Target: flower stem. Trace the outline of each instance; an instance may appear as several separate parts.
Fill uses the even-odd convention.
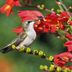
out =
[[[62,6],[62,2],[61,2],[58,0],[56,0],[56,2],[62,12],[64,11],[63,7]]]
[[[65,32],[63,30],[59,30],[57,31],[60,36],[67,41],[69,41],[69,39],[65,37]]]
[[[70,13],[65,5],[62,1],[63,0],[59,0],[60,3],[61,1],[61,4],[70,17],[71,19],[71,17]]]

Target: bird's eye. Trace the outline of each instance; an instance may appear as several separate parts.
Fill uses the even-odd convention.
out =
[[[28,21],[28,25],[30,22],[32,21]]]

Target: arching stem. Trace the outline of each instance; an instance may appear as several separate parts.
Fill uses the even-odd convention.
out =
[[[56,0],[56,2],[61,10],[64,11],[65,10],[70,17],[71,19],[71,17],[70,13],[65,5],[66,4],[63,4],[62,0]]]

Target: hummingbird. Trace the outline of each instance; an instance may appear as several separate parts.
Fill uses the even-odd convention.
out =
[[[34,20],[29,20],[24,22],[23,22],[22,26],[24,31],[18,35],[15,39],[10,42],[12,43],[10,43],[0,50],[0,52],[5,53],[12,51],[14,49],[19,50],[23,50],[21,49],[26,48],[32,44],[36,38],[36,33],[34,29],[34,25],[36,21]]]

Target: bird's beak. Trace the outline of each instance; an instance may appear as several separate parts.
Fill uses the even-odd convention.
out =
[[[40,16],[38,16],[39,21],[40,20],[43,20],[44,17]]]
[[[40,16],[39,15],[37,20],[34,20],[35,22],[43,20],[44,17]]]

